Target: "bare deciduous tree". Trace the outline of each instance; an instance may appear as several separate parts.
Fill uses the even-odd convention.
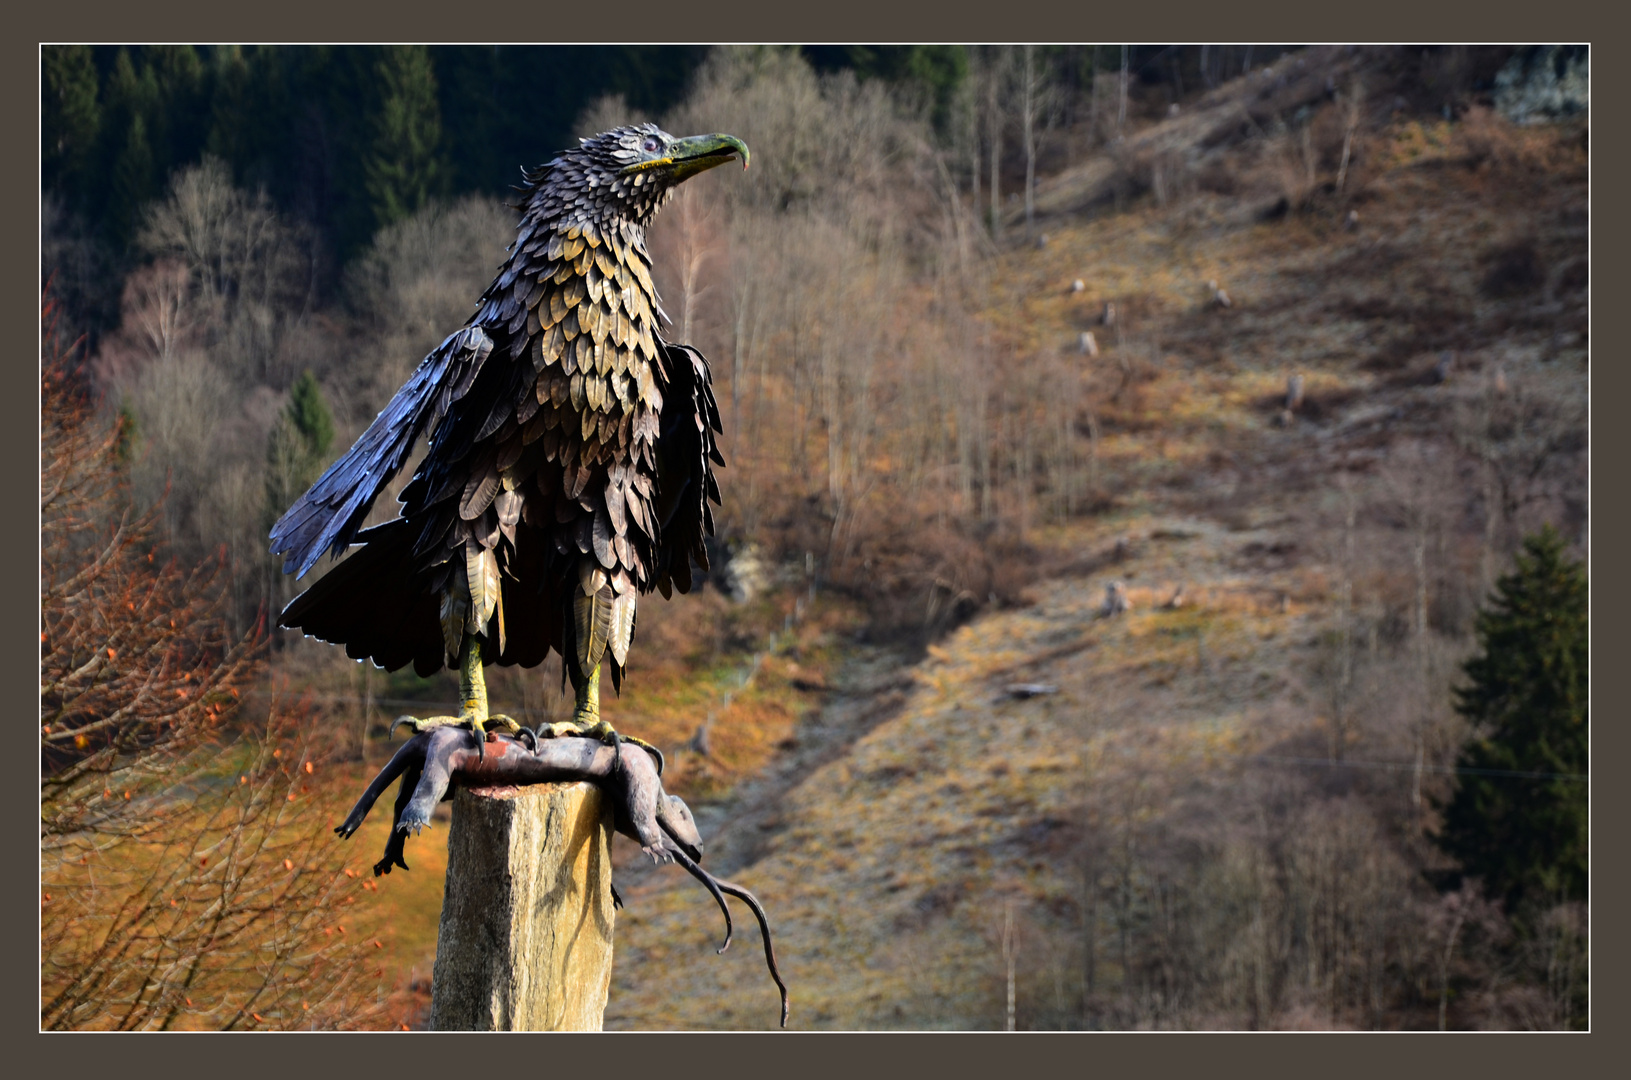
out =
[[[233,186],[230,170],[218,159],[206,156],[200,165],[180,170],[172,179],[167,198],[148,207],[137,242],[145,252],[179,259],[192,273],[191,287],[196,290],[208,324],[208,339],[218,363],[232,368],[237,379],[271,383],[278,375],[273,366],[283,334],[308,313],[315,298],[315,256],[312,241],[303,228],[280,217],[263,191],[251,195]]]
[[[1356,140],[1363,119],[1364,99],[1364,85],[1357,77],[1341,96],[1344,134],[1342,152],[1336,182],[1336,190],[1339,195],[1343,193]]]
[[[432,203],[417,213],[381,231],[348,271],[345,283],[346,302],[360,324],[363,359],[356,376],[338,372],[327,383],[353,400],[350,421],[366,424],[429,350],[466,319],[503,260],[505,248],[514,238],[515,213],[493,198],[473,196],[450,203]]]
[[[587,138],[619,126],[649,122],[651,118],[641,110],[632,108],[622,93],[601,94],[581,112],[575,122],[574,129],[580,138]]]
[[[1041,111],[1045,106],[1049,89],[1043,73],[1039,68],[1034,45],[1026,44],[1020,50],[1020,108],[1023,147],[1026,164],[1026,173],[1024,199],[1026,230],[1032,229],[1034,223],[1035,173],[1037,150],[1037,122]]]
[[[1124,43],[1121,47],[1121,63],[1118,87],[1119,95],[1116,130],[1118,139],[1122,137],[1126,119],[1128,100],[1129,78],[1129,46]]]
[[[989,159],[990,232],[995,237],[1001,234],[1001,177],[1002,139],[1006,116],[1002,103],[1012,64],[1013,46],[992,46],[987,51],[983,77],[985,104],[984,113]]]
[[[361,962],[364,942],[334,935],[343,891],[354,875],[343,872],[325,827],[336,806],[314,807],[308,791],[314,749],[293,738],[297,727],[275,713],[257,739],[236,746],[219,741],[256,672],[256,640],[231,634],[216,568],[180,565],[156,542],[155,515],[134,510],[124,481],[126,421],[106,422],[56,339],[48,300],[43,320],[41,526],[41,1027],[56,1030],[346,1026],[366,1022],[377,1009],[354,991],[371,974]]]

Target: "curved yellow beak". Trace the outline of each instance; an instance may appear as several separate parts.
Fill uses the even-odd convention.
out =
[[[734,156],[740,156],[745,171],[749,163],[749,148],[739,139],[728,134],[717,133],[689,137],[677,140],[669,146],[666,155],[651,160],[636,162],[619,171],[625,175],[657,168],[665,169],[676,183],[726,162]]]

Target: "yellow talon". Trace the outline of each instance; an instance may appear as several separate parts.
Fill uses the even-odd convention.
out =
[[[507,714],[488,714],[484,679],[481,667],[480,643],[475,638],[466,636],[461,665],[461,710],[458,716],[438,716],[420,719],[410,716],[400,716],[392,723],[391,734],[400,726],[406,726],[416,734],[442,726],[467,726],[477,738],[478,752],[485,756],[481,746],[485,743],[489,724],[494,730],[514,734],[523,730],[522,725]]]
[[[539,726],[537,734],[541,738],[580,737],[594,738],[609,745],[615,745],[620,742],[634,745],[651,754],[657,763],[657,775],[661,776],[665,760],[660,750],[654,745],[638,737],[621,734],[608,722],[603,719],[597,719],[589,723],[576,720],[562,721]]]

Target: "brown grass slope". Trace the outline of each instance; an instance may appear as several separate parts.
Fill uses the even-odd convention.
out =
[[[1582,125],[1519,129],[1478,108],[1452,122],[1395,112],[1373,72],[1372,101],[1342,192],[1334,190],[1331,137],[1300,143],[1252,112],[1256,89],[1216,92],[1108,155],[1042,185],[1045,244],[1006,248],[986,314],[1016,364],[1080,365],[1086,379],[1080,421],[1111,508],[1098,517],[1032,529],[1031,541],[1096,572],[1033,585],[1030,606],[991,613],[953,633],[900,681],[868,673],[834,681],[825,710],[800,718],[787,745],[804,767],[776,767],[703,812],[711,865],[758,893],[771,915],[797,1028],[1002,1028],[1009,1004],[1017,1027],[1430,1027],[1442,997],[1451,1027],[1543,1024],[1544,1005],[1501,988],[1466,950],[1445,950],[1441,900],[1429,886],[1431,801],[1462,734],[1446,704],[1472,610],[1517,536],[1548,519],[1582,537],[1585,524],[1587,159]],[[691,880],[658,871],[625,888],[608,1028],[773,1027],[776,1001],[751,925],[717,958],[718,916]],[[1110,579],[1125,579],[1134,609],[1118,619],[1094,618]],[[1311,106],[1316,134],[1338,105],[1315,91],[1283,107]],[[1280,416],[1289,375],[1305,376],[1305,400],[1285,423]],[[1051,683],[1058,692],[1019,701],[1003,691],[1010,682]],[[1311,185],[1295,180],[1302,146],[1314,155]],[[1075,352],[1081,330],[1098,336],[1098,359]],[[1113,328],[1098,321],[1106,300],[1119,305]],[[1422,770],[1357,766],[1417,761]],[[1340,648],[1349,674],[1331,675]],[[1231,297],[1218,307],[1209,279]]]
[[[1003,1028],[1040,1028],[1436,1027],[1548,1027],[1567,1023],[1567,1002],[1497,955],[1499,919],[1467,917],[1434,888],[1447,868],[1427,843],[1446,767],[1465,733],[1448,700],[1478,601],[1522,534],[1549,520],[1585,543],[1587,155],[1583,124],[1517,128],[1477,105],[1444,121],[1399,53],[1303,50],[1159,116],[1040,184],[1036,237],[1011,216],[978,305],[1002,403],[993,516],[954,536],[892,486],[850,525],[848,546],[790,528],[784,585],[743,606],[710,589],[642,611],[639,667],[608,715],[669,753],[668,785],[696,808],[712,871],[754,889],[769,909],[797,1028]],[[737,943],[718,957],[719,915],[702,889],[675,867],[651,868],[621,841],[613,848],[622,895],[608,1029],[773,1027],[777,1002],[748,912],[737,906]],[[413,873],[382,880],[357,903],[402,988],[394,1009],[424,1012],[441,888],[440,835],[409,845]],[[804,499],[797,457],[778,459],[798,410],[771,393],[733,455],[727,500]],[[452,696],[452,687],[322,666],[319,700],[375,702],[363,727]],[[494,672],[493,701],[534,723],[568,708],[549,664],[540,675]],[[836,559],[813,608],[803,604],[809,548]],[[1366,88],[1339,190],[1345,93]],[[1096,618],[1110,581],[1125,581],[1131,613]],[[1289,376],[1303,376],[1304,400],[1284,416]],[[922,653],[922,636],[981,614]],[[1005,690],[1018,682],[1057,688],[1022,701]],[[1539,968],[1574,963],[1559,937]],[[756,539],[776,549],[773,500]],[[877,600],[899,579],[900,613]],[[1096,335],[1097,358],[1077,351],[1082,331]]]

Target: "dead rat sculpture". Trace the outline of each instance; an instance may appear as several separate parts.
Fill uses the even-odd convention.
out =
[[[343,823],[334,831],[347,840],[356,832],[381,794],[398,776],[402,779],[394,809],[393,826],[383,857],[373,868],[376,876],[389,873],[394,865],[408,870],[404,857],[405,838],[428,824],[435,804],[450,798],[454,783],[467,786],[524,785],[551,782],[591,781],[602,787],[613,799],[615,831],[635,839],[656,863],[677,862],[708,889],[725,915],[726,937],[718,952],[723,953],[732,940],[733,924],[723,893],[738,897],[751,908],[761,928],[767,965],[781,995],[781,1027],[787,1026],[788,994],[777,967],[767,918],[756,896],[740,886],[714,877],[698,865],[704,845],[688,807],[679,797],[664,793],[660,779],[661,758],[619,742],[609,745],[593,738],[566,737],[538,740],[524,728],[517,737],[489,732],[483,749],[470,729],[442,725],[417,734],[402,746],[370,784]],[[615,906],[623,905],[613,889]]]

